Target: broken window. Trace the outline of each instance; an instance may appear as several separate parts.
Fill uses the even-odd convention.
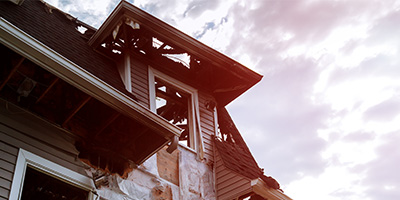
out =
[[[25,175],[23,187],[21,200],[34,200],[38,199],[45,200],[68,200],[72,199],[77,200],[88,200],[88,196],[89,192],[48,175],[41,172],[28,166],[26,170]]]
[[[167,120],[171,123],[183,129],[184,129],[179,139],[180,143],[185,145],[191,147],[190,143],[189,130],[188,117],[191,97],[190,94],[186,93],[158,78],[155,78],[155,84],[154,82],[156,94],[156,110],[157,114],[161,116]]]
[[[197,101],[197,91],[189,86],[182,83],[155,70],[150,70],[150,76],[152,91],[150,92],[152,96],[151,99],[153,99],[151,103],[152,110],[165,119],[171,123],[183,129],[183,131],[179,139],[179,143],[190,148],[195,150],[196,139],[195,135],[195,113],[196,109],[198,109],[195,102]]]

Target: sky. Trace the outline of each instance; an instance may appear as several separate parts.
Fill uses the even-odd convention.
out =
[[[265,174],[276,178],[286,194],[296,200],[400,200],[400,144],[400,90],[400,1],[386,0],[136,0],[130,2],[173,26],[263,75],[262,81],[227,106],[232,117],[260,166],[265,169]],[[93,26],[98,28],[120,0],[47,0],[51,4]]]

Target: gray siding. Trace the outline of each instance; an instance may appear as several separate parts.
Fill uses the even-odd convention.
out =
[[[132,92],[137,98],[139,103],[143,105],[148,108],[150,108],[149,97],[149,92],[148,71],[148,66],[143,63],[132,58],[131,61],[131,74],[132,88]]]
[[[56,127],[18,108],[11,105],[8,105],[9,110],[6,109],[4,100],[0,100],[0,181],[0,199],[8,199],[12,183],[19,147],[46,159],[86,176],[82,163],[77,159],[77,152],[73,145],[73,141],[67,134]]]
[[[0,142],[0,156],[1,154],[0,161],[0,199],[6,199],[8,198],[11,187],[11,183],[17,157],[18,152],[17,148],[6,143],[2,140]]]
[[[213,139],[213,138],[215,134],[214,111],[210,110],[206,108],[206,104],[212,97],[200,92],[199,95],[199,104],[200,120],[202,132],[203,141],[204,145],[204,154],[205,158],[209,161],[213,161],[214,160]]]
[[[225,167],[217,150],[216,152],[215,169],[216,179],[217,199],[222,200],[227,199],[231,199],[234,197],[238,197],[251,191],[251,181],[248,179],[236,173]]]

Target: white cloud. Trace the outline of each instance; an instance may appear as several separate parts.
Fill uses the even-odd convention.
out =
[[[361,172],[357,174],[352,173],[346,170],[346,168],[340,167],[327,167],[323,173],[317,177],[313,177],[307,176],[299,180],[296,180],[287,185],[285,189],[286,193],[292,196],[297,200],[321,199],[328,200],[366,200],[370,199],[364,194],[366,187],[360,184],[360,180],[365,174]]]

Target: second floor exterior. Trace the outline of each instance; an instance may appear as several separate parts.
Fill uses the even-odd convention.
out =
[[[25,189],[44,183],[27,182],[29,175],[43,180],[48,174],[84,191],[86,199],[211,199],[290,199],[279,190],[279,185],[273,178],[265,176],[255,161],[224,107],[261,80],[262,76],[125,1],[121,1],[98,30],[42,1],[26,0],[0,2],[0,45],[2,67],[0,77],[1,118],[0,127],[2,150],[7,156],[2,157],[0,196],[5,199],[20,199]]]

